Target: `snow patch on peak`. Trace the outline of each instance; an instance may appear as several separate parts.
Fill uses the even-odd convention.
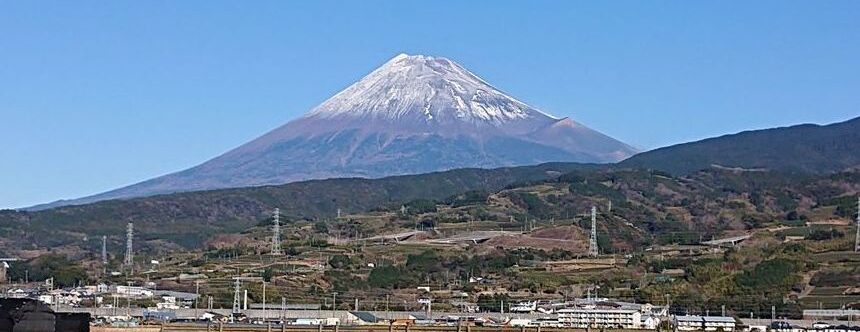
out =
[[[436,127],[467,124],[482,127],[486,126],[501,127],[508,123],[533,121],[543,123],[556,119],[505,94],[456,63],[446,58],[421,55],[399,54],[360,80],[313,109],[306,117],[326,119],[349,119],[393,122],[410,121]]]

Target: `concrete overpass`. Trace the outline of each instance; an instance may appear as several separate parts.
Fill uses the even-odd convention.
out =
[[[388,241],[397,242],[407,240],[419,234],[425,233],[425,231],[420,231],[414,230],[416,231],[411,231],[392,234],[379,235],[371,237],[360,239],[359,241],[384,242]]]
[[[712,240],[706,241],[701,242],[702,244],[712,246],[719,246],[727,244],[734,246],[738,243],[750,238],[752,236],[748,234],[744,235]]]
[[[482,243],[492,238],[507,235],[520,235],[520,232],[500,231],[475,231],[456,235],[446,238],[425,240],[424,242],[436,244],[446,244],[450,245],[455,244],[475,244]]]

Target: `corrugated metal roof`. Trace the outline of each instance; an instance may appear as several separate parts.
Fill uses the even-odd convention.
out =
[[[375,316],[375,315],[369,312],[363,311],[351,311],[350,313],[359,319],[365,322],[372,323],[377,323],[379,320],[379,318]]]

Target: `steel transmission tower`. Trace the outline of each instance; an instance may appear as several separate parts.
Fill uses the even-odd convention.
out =
[[[272,242],[271,247],[272,245],[271,254],[274,255],[282,255],[283,253],[281,247],[280,225],[279,214],[279,209],[275,207],[273,217],[273,231]]]
[[[133,223],[129,222],[127,225],[127,236],[126,247],[127,245],[125,256],[125,263],[128,268],[133,272]]]
[[[240,307],[241,301],[240,290],[241,284],[239,279],[235,277],[234,286],[234,295],[232,312],[235,313],[239,313],[241,309],[241,305]]]
[[[598,256],[597,232],[596,229],[596,207],[592,205],[591,212],[591,233],[589,245],[589,250],[588,252],[589,256]]]

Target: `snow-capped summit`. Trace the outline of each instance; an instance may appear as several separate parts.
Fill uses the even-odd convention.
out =
[[[64,203],[77,204],[106,199],[136,197],[173,192],[277,184],[301,180],[340,177],[375,177],[436,171],[467,167],[486,168],[533,164],[556,161],[593,162],[603,163],[622,160],[636,152],[629,146],[567,118],[555,118],[507,95],[451,60],[440,57],[400,54],[301,117],[231,151],[192,168],[101,194]]]
[[[414,121],[434,128],[450,123],[468,123],[479,127],[486,126],[500,127],[510,122],[526,120],[538,121],[545,123],[553,118],[503,93],[453,61],[442,57],[400,54],[352,85],[312,110],[306,117],[319,118],[353,117],[368,121]]]

